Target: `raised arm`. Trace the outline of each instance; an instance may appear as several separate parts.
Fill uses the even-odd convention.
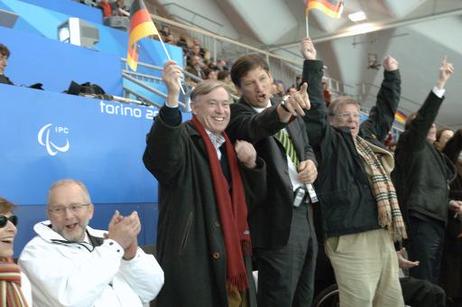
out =
[[[181,74],[181,69],[174,61],[169,61],[164,65],[163,76],[163,80],[167,87],[168,93],[165,105],[160,109],[159,114],[154,120],[153,126],[147,136],[146,142],[147,144],[143,157],[143,161],[147,169],[161,182],[168,182],[176,175],[177,171],[182,165],[182,160],[184,148],[181,138],[182,131],[181,126],[181,114],[178,107],[179,93],[180,90],[178,81]]]
[[[427,141],[427,135],[434,122],[444,98],[443,96],[445,91],[444,87],[446,83],[451,76],[454,70],[453,65],[447,62],[447,60],[445,56],[439,70],[439,75],[435,86],[428,96],[424,103],[418,111],[415,117],[408,126],[406,130],[403,134],[404,138],[400,143],[405,143],[414,151],[420,150]]]
[[[302,77],[304,82],[308,84],[307,91],[309,97],[311,108],[305,112],[304,120],[311,145],[315,147],[319,146],[325,134],[329,128],[329,125],[327,117],[327,109],[323,97],[322,82],[323,70],[323,66],[322,62],[316,59],[317,53],[313,43],[310,38],[305,38],[301,44],[301,52],[304,58],[305,58]]]
[[[368,119],[361,124],[359,133],[361,137],[378,144],[382,144],[391,128],[394,120],[395,113],[399,104],[401,92],[401,81],[399,69],[399,63],[392,56],[386,56],[383,62],[384,72],[384,78],[376,99],[376,105],[371,108]]]
[[[262,139],[275,134],[278,131],[286,127],[287,123],[280,121],[277,110],[278,106],[273,106],[260,113],[255,113],[250,106],[240,102],[231,105],[231,116],[230,121],[226,130],[227,133],[233,142],[237,140],[244,140],[252,143],[256,143]]]

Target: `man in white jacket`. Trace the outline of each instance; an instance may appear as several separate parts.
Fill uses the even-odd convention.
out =
[[[33,226],[37,236],[28,242],[20,256],[19,263],[31,281],[34,306],[63,306],[94,307],[121,306],[140,307],[152,300],[159,293],[164,281],[163,271],[153,256],[145,254],[138,246],[137,237],[142,226],[136,212],[124,217],[116,211],[109,224],[108,231],[96,230],[88,226],[94,211],[88,191],[83,183],[76,180],[66,179],[54,183],[49,190],[48,199],[48,221],[41,222]]]

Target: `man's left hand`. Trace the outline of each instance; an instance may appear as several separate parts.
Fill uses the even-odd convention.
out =
[[[418,261],[410,261],[410,260],[406,258],[405,254],[407,254],[405,248],[400,249],[402,250],[397,251],[398,260],[399,266],[401,269],[407,269],[415,267],[419,265],[421,263]]]
[[[305,184],[312,184],[316,179],[318,174],[316,165],[315,164],[312,160],[304,160],[306,161],[301,161],[298,168],[298,177],[301,182]]]
[[[462,201],[454,200],[450,200],[449,205],[449,209],[455,213],[457,215],[462,215]]]
[[[245,141],[239,140],[237,140],[235,144],[235,149],[238,160],[244,164],[247,168],[255,168],[256,164],[256,158],[257,156],[256,151],[254,147],[251,143]]]

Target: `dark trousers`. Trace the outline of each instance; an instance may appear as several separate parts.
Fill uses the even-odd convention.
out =
[[[420,264],[416,267],[410,269],[409,274],[415,278],[427,280],[435,284],[438,284],[439,280],[440,271],[444,238],[444,225],[442,222],[428,218],[421,219],[414,216],[409,216],[408,224],[409,234],[409,241],[407,247],[409,259],[413,261],[420,261]]]
[[[310,205],[304,204],[299,207],[293,209],[293,215],[288,243],[285,247],[277,249],[255,249],[256,262],[258,269],[258,279],[257,296],[258,306],[267,307],[308,307],[312,304],[314,292],[314,280],[315,266],[317,251],[317,242],[315,233]]]
[[[425,280],[421,280],[410,277],[406,277],[404,278],[400,278],[400,282],[404,298],[405,303],[408,305],[418,307],[442,307],[446,306],[446,296],[444,290],[440,287],[430,282]]]

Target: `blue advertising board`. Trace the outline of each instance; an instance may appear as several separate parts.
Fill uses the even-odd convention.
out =
[[[45,203],[45,193],[50,184],[56,180],[69,177],[82,179],[89,187],[95,203],[156,202],[156,185],[152,176],[143,166],[142,157],[145,145],[145,137],[152,123],[152,118],[157,113],[156,109],[143,106],[124,104],[57,93],[46,92],[24,88],[0,85],[0,139],[3,147],[0,162],[0,168],[3,174],[0,178],[0,191],[22,205]],[[27,187],[26,194],[23,187]]]
[[[15,246],[15,255],[18,256],[26,242],[34,236],[32,228],[35,223],[47,218],[45,209],[48,188],[54,181],[65,178],[79,179],[88,186],[95,208],[95,214],[90,224],[94,227],[105,229],[115,209],[124,214],[128,214],[135,209],[139,212],[142,224],[142,231],[139,237],[140,245],[155,244],[157,221],[157,181],[145,168],[142,161],[146,138],[157,110],[151,107],[120,103],[0,84],[0,189],[0,195],[19,205],[17,212],[20,219],[20,224]],[[185,119],[191,116],[185,115]]]

